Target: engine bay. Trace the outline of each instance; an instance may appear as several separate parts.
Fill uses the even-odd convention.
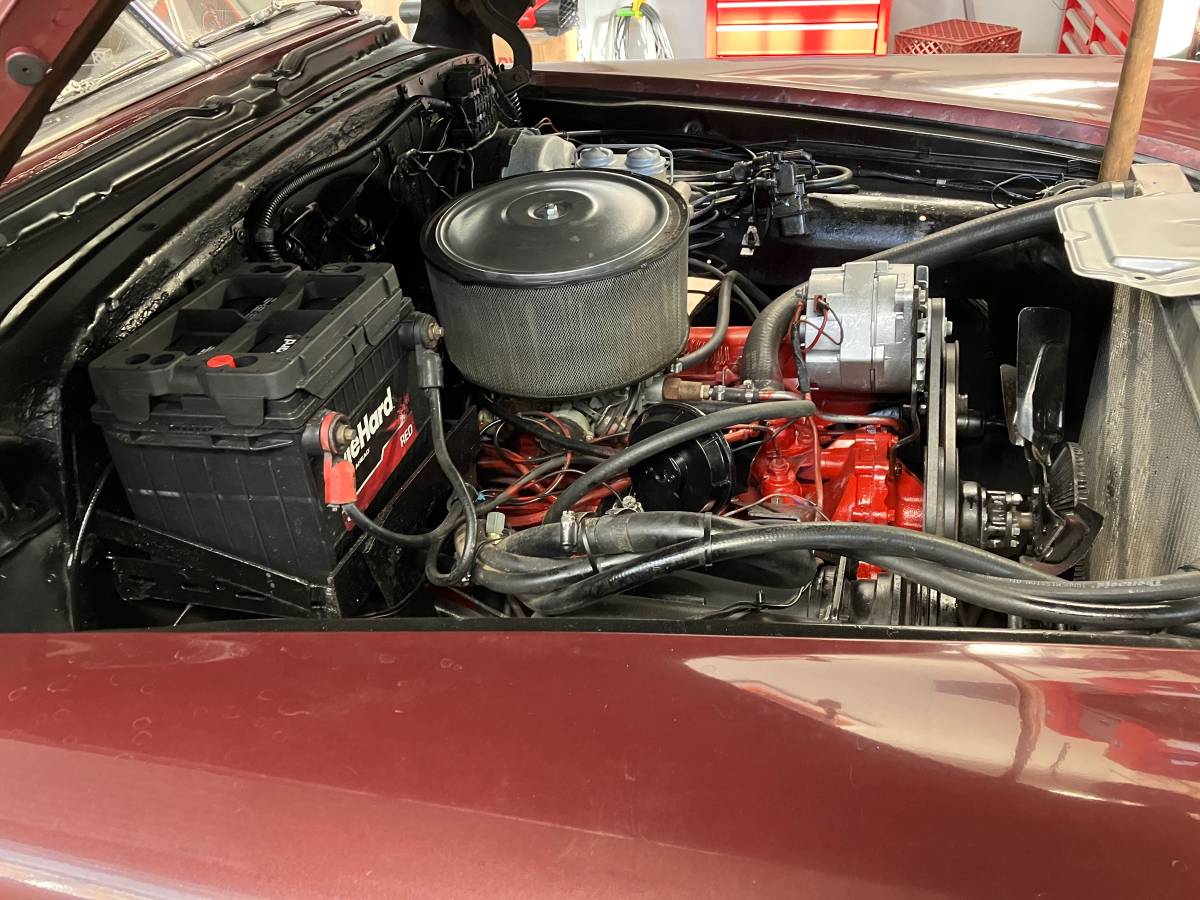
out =
[[[1062,206],[1134,197],[1135,182],[1098,184],[1079,171],[954,178],[921,164],[891,165],[821,141],[730,128],[727,120],[673,122],[649,109],[613,119],[602,105],[506,92],[482,61],[452,65],[424,96],[402,96],[366,135],[302,164],[249,199],[235,253],[207,279],[189,282],[149,317],[118,328],[70,385],[87,409],[74,443],[91,449],[65,565],[86,627],[362,619],[692,621],[855,627],[855,634],[1006,632],[1186,634],[1200,617],[1198,576],[1185,568],[1135,580],[1096,552],[1107,524],[1086,424],[1094,405],[1093,365],[1106,345],[1112,287],[1074,274],[1057,240]]]

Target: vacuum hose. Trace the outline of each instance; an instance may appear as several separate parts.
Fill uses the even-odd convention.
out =
[[[546,514],[544,523],[556,523],[593,488],[642,461],[689,440],[739,425],[762,421],[785,419],[789,420],[813,415],[816,411],[815,404],[806,400],[783,400],[734,407],[716,411],[665,429],[614,454],[578,478],[559,495]]]
[[[728,273],[721,280],[718,293],[716,319],[712,334],[704,344],[695,350],[678,358],[672,367],[672,371],[683,371],[703,363],[722,345],[727,335],[730,319],[732,303],[732,294],[736,279],[735,273]]]

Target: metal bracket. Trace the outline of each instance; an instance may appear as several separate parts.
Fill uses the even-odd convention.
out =
[[[1200,194],[1195,193],[1184,172],[1178,166],[1163,164],[1134,165],[1136,196],[1124,198],[1091,198],[1064,204],[1055,211],[1071,268],[1077,275],[1149,291],[1162,296],[1173,297],[1200,294],[1200,261],[1195,250],[1200,240]]]

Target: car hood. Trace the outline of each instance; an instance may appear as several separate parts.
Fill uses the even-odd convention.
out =
[[[1196,896],[1200,870],[1200,654],[1171,649],[653,634],[347,631],[309,633],[28,635],[0,637],[0,893],[40,888],[87,896],[646,896],[937,897]]]
[[[963,54],[957,55],[816,58],[796,60],[690,60],[565,63],[541,67],[537,80],[543,86],[564,89],[602,87],[613,92],[749,103],[920,120],[1034,140],[1043,139],[1059,144],[1104,145],[1123,60],[1104,56]],[[1155,60],[1137,150],[1142,154],[1200,171],[1200,133],[1195,126],[1195,112],[1200,91],[1200,64],[1182,60]]]
[[[58,95],[127,4],[129,0],[55,0],[53,15],[47,15],[45,3],[34,0],[0,0],[0,58],[5,62],[0,77],[0,182],[3,182],[33,136]],[[490,30],[513,27],[527,4],[522,0],[486,0],[491,14],[463,11],[448,1],[440,4],[430,3],[422,11],[418,37],[425,42],[462,49],[477,49],[491,56]]]

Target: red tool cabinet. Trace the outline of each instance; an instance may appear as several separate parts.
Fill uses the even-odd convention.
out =
[[[1059,52],[1080,55],[1123,55],[1127,45],[1133,16],[1134,0],[1066,0],[1060,37]]]
[[[886,54],[892,0],[707,0],[707,56],[712,57],[781,56],[856,54],[882,55]]]

